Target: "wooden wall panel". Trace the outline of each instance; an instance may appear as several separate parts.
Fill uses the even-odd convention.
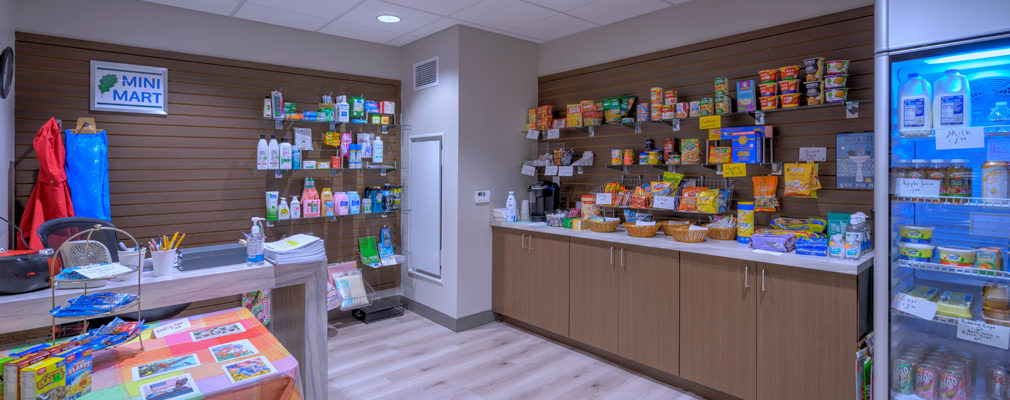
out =
[[[399,170],[382,177],[378,171],[340,171],[332,178],[324,171],[297,171],[286,173],[284,179],[272,179],[272,172],[250,170],[255,167],[254,154],[259,135],[293,138],[292,125],[312,128],[316,148],[320,148],[325,125],[286,122],[284,131],[275,131],[273,122],[259,120],[263,98],[272,90],[283,88],[285,101],[300,103],[299,110],[312,110],[322,94],[364,95],[367,99],[400,102],[400,81],[232,60],[22,33],[17,34],[15,153],[15,209],[18,219],[36,181],[38,165],[31,143],[39,127],[51,117],[64,120],[64,129],[73,128],[77,117],[95,117],[97,125],[108,133],[112,223],[140,238],[185,231],[187,247],[234,242],[243,237],[239,232],[248,230],[251,216],[265,216],[264,191],[277,190],[286,198],[300,194],[305,176],[314,176],[317,188],[329,187],[336,191],[363,191],[366,186],[401,183]],[[164,116],[89,111],[89,60],[98,60],[169,68],[167,103],[170,115]],[[310,233],[324,238],[329,262],[357,260],[357,237],[376,236],[384,225],[391,227],[394,242],[399,243],[399,216],[368,215],[341,218],[332,223],[319,219],[278,223],[265,231],[271,239],[298,233]],[[366,279],[377,291],[399,286],[399,266],[366,271]],[[400,160],[398,135],[384,135],[385,161]],[[332,153],[317,151],[302,155],[304,160],[328,160]],[[377,132],[377,128],[368,127],[365,132]]]
[[[677,90],[680,102],[714,96],[714,78],[729,77],[732,96],[735,100],[737,81],[758,79],[759,70],[799,64],[806,58],[820,57],[851,60],[848,81],[850,101],[873,99],[873,7],[865,7],[839,13],[603,64],[541,77],[539,81],[539,105],[553,105],[557,118],[564,118],[566,105],[585,100],[628,94],[648,103],[650,87],[662,87],[666,90]],[[774,126],[774,156],[776,161],[797,162],[799,147],[828,147],[827,161],[818,166],[823,187],[817,199],[783,198],[784,182],[779,177],[780,214],[758,213],[758,223],[765,223],[777,215],[801,217],[824,216],[828,212],[870,212],[872,205],[872,190],[840,190],[835,188],[835,135],[839,133],[873,131],[873,103],[863,103],[858,118],[846,119],[844,107],[836,107],[767,113],[766,124]],[[596,167],[584,168],[583,174],[561,179],[563,198],[570,206],[583,194],[611,180],[622,176],[622,171],[603,167],[610,163],[611,149],[634,149],[636,154],[645,146],[646,139],[653,139],[660,150],[664,138],[700,138],[703,145],[708,131],[698,130],[698,120],[683,122],[680,132],[672,132],[667,124],[643,124],[642,134],[621,125],[596,127],[594,137],[588,137],[585,131],[563,130],[559,139],[539,140],[538,154],[563,147],[575,149],[577,159],[585,151],[594,151]],[[734,200],[753,201],[752,178],[737,178]],[[701,166],[679,166],[677,170],[689,177],[722,178],[712,169]],[[659,178],[663,171],[649,166],[632,166],[626,178]],[[723,126],[747,126],[755,124],[753,118],[745,114],[723,116]],[[770,170],[760,166],[748,166],[748,176],[769,174]]]

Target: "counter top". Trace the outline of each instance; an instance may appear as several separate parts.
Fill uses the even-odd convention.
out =
[[[837,260],[825,257],[800,255],[793,253],[779,253],[775,255],[763,253],[757,253],[747,245],[732,241],[708,239],[701,243],[686,243],[675,241],[672,237],[666,236],[661,231],[653,238],[638,238],[630,236],[621,228],[612,233],[600,233],[589,230],[577,230],[547,226],[533,223],[513,223],[494,221],[491,226],[554,235],[573,237],[635,246],[659,248],[678,251],[745,260],[852,275],[857,275],[871,266],[873,261],[873,252],[864,255],[857,261]]]

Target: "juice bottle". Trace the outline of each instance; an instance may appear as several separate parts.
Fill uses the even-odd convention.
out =
[[[952,159],[947,171],[947,194],[949,197],[966,198],[971,197],[972,193],[971,182],[972,175],[968,160],[962,159]]]
[[[926,179],[927,165],[927,160],[923,159],[913,159],[911,166],[907,169],[908,173],[908,178],[913,179]]]
[[[892,168],[891,173],[890,194],[893,196],[896,192],[897,183],[898,179],[908,178],[908,171],[910,164],[910,160],[906,159],[899,159],[896,164]]]
[[[944,197],[948,196],[949,189],[946,177],[948,167],[946,160],[940,159],[931,159],[926,174],[926,179],[941,181],[940,196]],[[936,198],[934,202],[938,202],[940,200]]]

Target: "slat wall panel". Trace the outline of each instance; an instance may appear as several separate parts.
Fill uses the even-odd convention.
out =
[[[541,77],[539,81],[539,105],[553,105],[558,118],[564,118],[566,105],[585,100],[628,94],[648,102],[652,86],[677,91],[681,102],[714,96],[714,78],[728,76],[734,101],[736,81],[758,80],[758,70],[801,64],[805,58],[820,57],[851,60],[848,82],[850,100],[873,99],[873,7],[864,7],[835,14],[594,66]],[[843,106],[766,114],[766,124],[774,126],[774,156],[776,161],[796,162],[800,147],[827,147],[827,162],[818,164],[823,189],[818,192],[818,199],[784,198],[784,181],[780,175],[778,193],[781,204],[779,213],[758,213],[758,223],[765,224],[778,215],[796,217],[825,216],[827,212],[870,212],[872,207],[872,190],[836,190],[835,181],[836,133],[873,131],[873,103],[865,103],[860,109],[859,118],[847,119]],[[594,152],[596,166],[585,168],[583,174],[561,178],[562,198],[570,207],[580,196],[613,179],[622,177],[622,171],[606,168],[612,149],[633,149],[636,155],[644,147],[646,139],[653,139],[660,150],[665,138],[699,138],[703,146],[708,133],[699,129],[698,121],[682,122],[680,132],[672,132],[666,124],[644,124],[640,134],[625,126],[604,126],[596,128],[594,138],[581,131],[562,131],[559,139],[539,140],[538,154],[563,147],[575,149],[577,159],[585,150]],[[736,178],[734,201],[753,201],[752,176],[769,174],[771,170],[760,166],[749,166],[747,178]],[[689,178],[720,178],[715,170],[701,166],[678,166],[677,171]],[[649,166],[632,166],[626,178],[659,178],[663,171]],[[723,126],[749,126],[755,123],[748,115],[729,115],[722,118]]]
[[[318,172],[288,172],[283,179],[272,179],[272,172],[251,171],[255,166],[254,154],[259,134],[293,138],[292,126],[312,127],[315,148],[320,148],[324,125],[287,123],[284,131],[275,131],[273,122],[254,119],[261,115],[262,99],[272,90],[283,88],[285,101],[300,103],[299,110],[312,110],[322,94],[364,95],[369,99],[401,102],[399,81],[262,64],[29,34],[19,32],[15,124],[15,212],[19,219],[37,178],[38,162],[31,145],[38,128],[51,117],[64,120],[64,128],[73,128],[77,117],[93,117],[108,136],[112,223],[140,238],[186,231],[186,246],[231,243],[243,237],[239,232],[248,230],[251,216],[264,216],[264,191],[277,190],[286,198],[300,194],[305,176],[315,176],[317,190],[328,186],[335,191],[359,191],[386,183],[400,184],[400,171],[391,171],[384,177],[376,171],[340,171],[334,178]],[[89,60],[95,60],[165,67],[169,69],[168,117],[89,111]],[[335,222],[314,220],[280,223],[266,231],[270,238],[308,232],[323,238],[330,262],[357,260],[357,237],[378,236],[381,227],[390,225],[394,242],[399,243],[399,216],[364,215],[339,219]],[[366,268],[365,279],[377,290],[399,287],[399,267]],[[384,135],[386,161],[400,160],[398,135]],[[315,151],[302,155],[305,160],[329,161],[332,152]],[[233,305],[235,298],[204,306]]]

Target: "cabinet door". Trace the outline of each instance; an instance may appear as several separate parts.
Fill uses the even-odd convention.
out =
[[[571,263],[571,289],[570,338],[615,354],[619,352],[618,333],[618,317],[620,298],[618,267],[620,263],[619,248],[616,244],[573,238],[570,245]]]
[[[528,309],[529,317],[528,322],[543,329],[565,336],[569,336],[569,238],[564,236],[545,235],[536,233],[528,236],[527,246],[531,255],[528,264],[525,268],[529,268],[528,278],[524,278],[523,283],[530,289],[526,292],[525,305]]]
[[[529,320],[528,309],[525,304],[529,289],[523,281],[524,276],[529,274],[531,256],[526,246],[529,235],[518,231],[496,228],[493,231],[493,288],[492,292],[493,310],[501,314],[524,321]]]
[[[858,341],[857,322],[857,276],[760,263],[757,273],[758,304],[757,309],[757,361],[759,366],[757,376],[758,400],[771,400],[788,398],[807,399],[855,399],[854,369],[855,349]]]
[[[759,282],[755,280],[756,265],[745,261],[681,252],[681,342],[685,344],[681,349],[680,375],[689,380],[747,400],[755,399],[756,383],[756,291],[760,290]],[[779,399],[802,398],[787,395]]]
[[[674,251],[641,247],[625,247],[625,262],[620,268],[619,355],[675,375],[679,374],[680,265],[678,252]]]

